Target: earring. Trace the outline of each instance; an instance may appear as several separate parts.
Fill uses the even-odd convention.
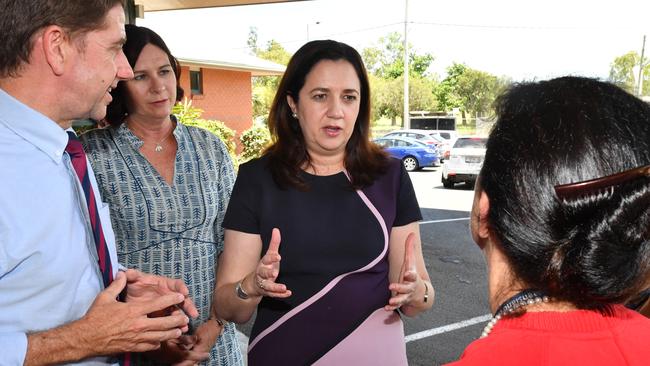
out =
[[[295,119],[298,119],[298,117],[297,113],[293,112],[295,113],[292,113],[292,117]]]

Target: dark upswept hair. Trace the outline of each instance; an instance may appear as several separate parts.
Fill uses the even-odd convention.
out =
[[[124,53],[131,67],[133,69],[142,50],[147,44],[151,44],[159,48],[167,54],[171,67],[175,74],[177,88],[176,95],[176,102],[180,101],[184,95],[184,91],[181,87],[179,82],[181,70],[180,65],[160,36],[149,28],[128,24],[125,27],[127,40],[123,47]],[[124,118],[128,113],[127,104],[127,100],[126,83],[121,81],[118,85],[111,93],[113,100],[107,107],[106,121],[113,126],[118,126],[123,122]]]
[[[57,25],[65,29],[70,37],[82,35],[89,31],[102,28],[105,24],[105,17],[109,10],[118,5],[124,6],[123,0],[3,0],[0,6],[2,13],[0,17],[0,77],[18,76],[21,65],[29,62],[34,42],[33,36],[42,28],[52,25]]]
[[[496,100],[498,120],[488,139],[487,150],[479,181],[490,202],[488,222],[510,263],[515,276],[530,288],[543,290],[556,299],[571,302],[580,308],[607,309],[609,304],[624,302],[650,284],[650,177],[638,177],[600,191],[584,191],[572,198],[560,199],[553,188],[557,185],[580,182],[610,175],[650,164],[650,106],[614,85],[592,79],[576,77],[561,77],[553,80],[515,85]]]
[[[307,151],[304,137],[298,122],[292,115],[292,111],[287,101],[287,96],[291,96],[297,104],[300,91],[304,85],[308,74],[319,61],[328,60],[334,61],[343,60],[349,62],[355,70],[360,82],[360,100],[359,113],[351,137],[346,145],[344,165],[349,175],[353,187],[357,189],[370,185],[380,175],[386,171],[388,164],[388,155],[379,147],[369,140],[370,126],[370,89],[367,73],[361,57],[357,51],[349,45],[331,40],[317,40],[306,43],[291,58],[282,78],[270,109],[268,124],[274,142],[265,152],[269,157],[270,170],[276,183],[281,187],[292,187],[302,190],[309,189],[300,174],[303,166],[311,161]]]

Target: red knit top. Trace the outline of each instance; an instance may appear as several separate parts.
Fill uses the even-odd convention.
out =
[[[612,307],[612,312],[605,314],[596,311],[580,310],[565,312],[530,312],[515,318],[500,319],[487,337],[472,342],[465,350],[459,361],[449,364],[455,366],[480,365],[541,365],[569,365],[573,366],[584,365],[596,366],[631,365],[650,366],[650,319],[619,305]]]

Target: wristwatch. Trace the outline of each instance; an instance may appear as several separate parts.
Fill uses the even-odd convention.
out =
[[[240,298],[240,299],[245,300],[249,299],[249,295],[246,293],[242,287],[242,284],[243,280],[242,280],[238,282],[235,288],[236,295]]]

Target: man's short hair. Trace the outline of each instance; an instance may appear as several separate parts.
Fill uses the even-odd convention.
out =
[[[77,36],[92,30],[99,29],[104,25],[105,17],[108,11],[118,4],[124,6],[124,0],[0,0],[0,9],[2,9],[2,16],[0,16],[0,77],[16,76],[21,65],[29,62],[35,36],[42,28],[52,25],[58,25],[65,29],[70,37]]]

